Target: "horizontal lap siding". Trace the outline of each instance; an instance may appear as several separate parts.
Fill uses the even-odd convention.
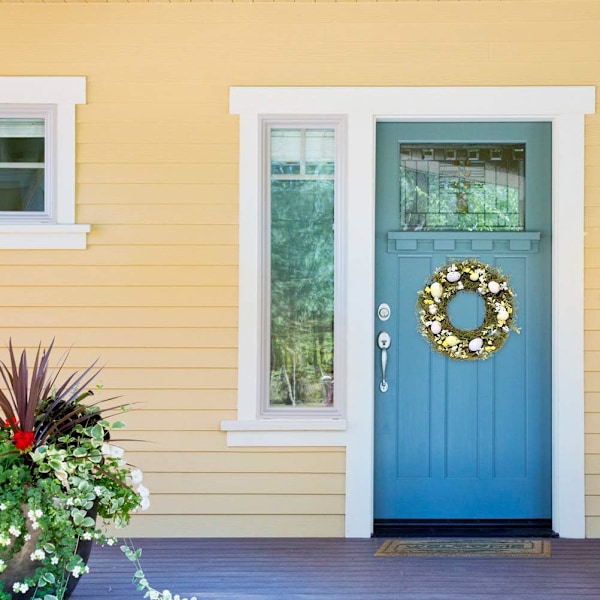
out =
[[[345,452],[338,448],[228,448],[219,421],[236,417],[237,372],[238,118],[227,113],[230,85],[597,85],[600,81],[600,3],[593,1],[486,1],[478,2],[318,3],[136,3],[0,4],[1,75],[85,75],[89,102],[77,109],[77,218],[93,225],[87,251],[2,252],[0,264],[0,337],[31,346],[54,337],[62,348],[74,345],[68,365],[80,368],[99,355],[106,367],[101,377],[106,395],[119,395],[136,406],[125,418],[132,460],[143,469],[154,497],[150,511],[133,519],[132,536],[303,535],[340,536],[344,534]],[[587,118],[586,189],[586,451],[588,535],[600,536],[600,118]]]

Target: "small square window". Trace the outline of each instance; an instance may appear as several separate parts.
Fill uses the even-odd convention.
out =
[[[85,102],[85,79],[81,77],[0,77],[0,249],[82,249],[86,247],[86,238],[91,226],[75,223],[75,106]]]

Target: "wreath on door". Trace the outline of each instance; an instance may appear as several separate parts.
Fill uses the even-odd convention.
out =
[[[509,278],[498,269],[474,259],[466,259],[441,266],[437,268],[423,289],[418,292],[417,306],[420,331],[424,338],[429,341],[435,350],[451,358],[461,360],[478,360],[487,359],[504,345],[511,330],[519,332],[515,324],[514,292],[509,285]],[[485,315],[481,324],[478,328],[467,330],[459,329],[453,325],[448,315],[448,303],[461,291],[475,292],[483,298],[485,306]]]

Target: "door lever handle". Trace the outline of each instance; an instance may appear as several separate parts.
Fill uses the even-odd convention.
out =
[[[387,350],[391,344],[391,338],[388,332],[382,330],[377,337],[377,345],[381,352],[381,369],[382,375],[381,380],[379,386],[380,391],[383,393],[387,392],[389,386],[386,379],[387,359]]]

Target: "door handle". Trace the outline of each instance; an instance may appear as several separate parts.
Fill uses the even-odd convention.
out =
[[[377,345],[381,352],[381,369],[382,375],[381,380],[379,386],[380,391],[383,393],[387,392],[389,386],[386,379],[387,359],[387,350],[391,344],[391,338],[388,332],[382,330],[377,337]]]

